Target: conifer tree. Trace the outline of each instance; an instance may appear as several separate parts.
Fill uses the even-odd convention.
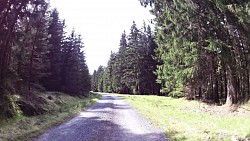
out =
[[[139,76],[141,72],[140,68],[139,57],[142,57],[139,55],[141,55],[139,51],[141,46],[139,48],[139,40],[140,34],[139,36],[139,31],[134,21],[131,27],[130,32],[130,33],[128,37],[128,47],[127,51],[125,55],[126,64],[123,77],[122,78],[123,82],[124,80],[127,87],[128,87],[130,92],[128,93],[139,93],[140,89],[139,84]]]
[[[91,77],[91,90],[95,92],[99,91],[98,90],[98,81],[97,72],[98,71],[94,70],[93,75]]]
[[[81,96],[86,95],[87,92],[90,91],[91,87],[90,77],[87,65],[86,64],[85,57],[82,50],[84,46],[80,35],[76,35],[74,30],[73,30],[69,37],[66,38],[66,40],[63,45],[62,52],[62,61],[61,71],[62,83],[61,90],[72,95],[77,95]]]
[[[98,80],[97,78],[98,82],[97,80],[98,87],[99,88],[97,88],[99,92],[103,92],[103,86],[104,88],[103,83],[103,76],[102,78],[104,71],[104,67],[103,66],[99,66],[97,72],[97,76]]]
[[[120,41],[120,45],[118,53],[111,53],[110,58],[108,62],[107,67],[104,68],[100,66],[97,71],[93,74],[92,79],[92,85],[93,89],[100,91],[106,92],[110,92],[132,94],[159,94],[159,84],[156,83],[156,75],[153,73],[156,69],[157,61],[153,59],[154,51],[157,46],[156,45],[153,38],[150,27],[146,27],[146,23],[140,31],[134,22],[133,22],[130,33],[127,37],[125,31],[123,32]],[[98,84],[98,89],[96,89],[96,84]]]
[[[247,100],[249,97],[248,93],[249,89],[249,66],[246,62],[249,58],[249,21],[246,17],[250,18],[246,10],[249,5],[249,1],[203,1],[193,0],[189,1],[179,0],[168,1],[152,0],[141,0],[141,3],[145,6],[149,4],[153,6],[151,11],[156,17],[157,32],[156,39],[158,47],[157,50],[157,59],[162,61],[162,65],[158,65],[157,74],[158,78],[158,82],[162,84],[162,91],[173,95],[187,93],[189,98],[193,98],[194,94],[198,94],[199,96],[217,103],[220,101],[229,105],[236,104],[238,101]]]
[[[126,56],[128,45],[127,40],[127,36],[125,31],[124,31],[121,36],[119,48],[119,50],[115,57],[114,56],[113,73],[114,71],[113,78],[113,87],[115,92],[120,93],[127,93],[127,87],[123,78],[126,66],[127,60],[125,54]]]
[[[42,82],[45,87],[49,90],[58,91],[60,91],[61,85],[61,81],[62,79],[60,73],[61,75],[61,70],[62,60],[61,62],[62,56],[62,51],[61,51],[64,39],[65,33],[64,34],[65,23],[59,19],[59,14],[57,10],[58,9],[53,9],[51,12],[50,16],[51,20],[49,24],[48,32],[50,37],[48,42],[49,50],[48,58],[49,58],[50,65],[47,71],[50,74],[45,77],[43,77]]]

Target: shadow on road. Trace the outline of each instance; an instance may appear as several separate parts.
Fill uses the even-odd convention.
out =
[[[114,109],[119,111],[123,113],[126,111],[120,111],[121,110],[131,109],[131,107],[127,104],[123,102],[118,102],[123,99],[106,95],[104,95],[101,100],[90,108],[68,122],[62,125],[52,129],[34,141],[166,141],[170,139],[165,138],[164,134],[156,132],[151,132],[151,130],[139,131],[145,129],[136,126],[132,129],[125,126],[119,125],[113,117],[112,115],[114,111]],[[124,125],[130,122],[125,115],[121,121]],[[133,126],[133,121],[132,124]]]
[[[64,125],[51,130],[46,136],[46,134],[42,136],[37,140],[34,141],[166,141],[169,139],[164,139],[164,137],[160,134],[140,134],[134,133],[131,131],[127,129],[125,129],[118,125],[110,121],[102,119],[98,117],[91,117],[93,118],[89,118],[83,122],[82,123],[80,118],[76,124]]]
[[[88,120],[92,120],[93,125],[89,125],[91,126],[87,128],[88,133],[86,134],[86,130],[83,130],[82,135],[86,135],[79,138],[80,140],[93,141],[164,141],[168,140],[165,138],[160,134],[153,133],[145,134],[139,134],[135,133],[116,124],[111,121],[107,120],[104,120],[97,117],[93,117],[95,118],[91,118]],[[123,121],[126,122],[130,122],[128,121]]]

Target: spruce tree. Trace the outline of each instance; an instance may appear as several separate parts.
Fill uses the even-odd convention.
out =
[[[246,9],[250,6],[248,1],[202,1],[194,0],[190,1],[178,0],[168,1],[152,0],[141,0],[141,3],[145,6],[149,4],[153,5],[151,12],[156,16],[157,34],[156,39],[158,47],[157,50],[157,60],[162,61],[162,65],[159,65],[157,71],[158,80],[162,85],[162,91],[173,95],[186,92],[189,98],[193,98],[194,95],[197,94],[202,97],[217,103],[220,101],[229,105],[235,104],[240,100],[247,100],[249,97],[248,93],[249,89],[249,66],[246,62],[249,58],[249,19],[249,14]]]
[[[48,44],[49,48],[49,53],[47,57],[49,58],[50,65],[47,71],[48,73],[49,71],[49,75],[48,75],[42,79],[42,84],[49,90],[56,91],[60,91],[61,85],[61,81],[62,79],[60,73],[61,75],[62,55],[62,51],[61,51],[64,39],[65,33],[64,34],[65,23],[59,19],[59,14],[57,10],[58,9],[53,9],[51,12],[50,16],[51,20],[49,24],[48,32],[50,37],[49,40]]]
[[[84,53],[82,50],[84,46],[80,35],[76,35],[74,30],[73,30],[69,37],[66,38],[66,40],[63,45],[62,52],[62,61],[61,71],[62,83],[61,90],[72,95],[81,96],[82,96],[86,95],[91,88],[91,82],[89,73],[88,68],[86,64]]]
[[[156,75],[153,73],[156,69],[157,61],[152,58],[155,54],[154,50],[157,46],[156,45],[149,26],[147,27],[145,23],[144,26],[140,31],[136,26],[135,22],[133,22],[130,33],[127,37],[125,31],[123,32],[120,41],[120,45],[119,50],[116,54],[111,52],[110,59],[108,62],[107,67],[103,68],[104,67],[99,67],[97,71],[93,74],[92,79],[92,85],[93,89],[96,89],[96,84],[98,84],[98,91],[109,92],[121,93],[132,94],[159,94],[159,84],[156,83]]]

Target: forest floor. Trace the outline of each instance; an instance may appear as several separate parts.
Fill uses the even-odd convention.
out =
[[[216,141],[220,140],[231,141],[231,140],[238,141],[250,141],[250,103],[245,104],[245,105],[229,107],[225,106],[208,105],[202,102],[198,101],[189,101],[185,99],[177,99],[166,97],[153,96],[137,95],[119,95],[117,96],[124,98],[137,109],[142,114],[158,127],[165,131],[166,136],[170,138],[174,141],[191,141],[195,140],[200,141]]]
[[[17,141],[28,140],[47,131],[49,128],[62,123],[68,120],[97,101],[101,96],[100,94],[90,93],[88,97],[81,98],[75,97],[70,96],[62,93],[54,92],[42,92],[38,94],[38,97],[44,101],[43,109],[46,109],[47,112],[45,114],[34,116],[27,116],[21,115],[15,118],[9,119],[0,119],[0,141]]]

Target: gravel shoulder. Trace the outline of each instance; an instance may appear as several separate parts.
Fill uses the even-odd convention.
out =
[[[102,98],[98,102],[88,109],[86,111],[82,112],[76,117],[65,123],[61,125],[51,129],[46,133],[42,135],[33,141],[164,141],[168,140],[162,131],[154,127],[149,121],[144,118],[131,106],[127,102],[122,99],[115,96],[111,94],[102,94]]]

